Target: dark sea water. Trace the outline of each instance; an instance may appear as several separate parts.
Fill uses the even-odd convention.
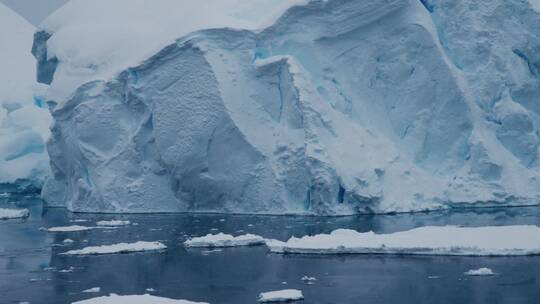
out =
[[[261,292],[289,288],[301,289],[305,297],[304,304],[410,303],[540,303],[540,257],[449,257],[370,255],[314,256],[270,254],[264,246],[225,249],[209,253],[204,249],[185,249],[181,243],[189,237],[221,232],[234,234],[251,233],[283,240],[293,235],[298,236],[329,232],[337,228],[352,228],[360,231],[391,232],[427,225],[464,225],[469,226],[527,224],[540,225],[540,207],[470,210],[450,212],[328,218],[300,217],[164,214],[132,215],[76,214],[61,209],[45,209],[39,199],[31,198],[0,199],[0,207],[26,207],[32,211],[29,219],[0,221],[0,303],[67,303],[111,293],[124,294],[138,294],[149,293],[160,296],[219,304],[223,303],[240,304],[256,303],[257,295]],[[169,247],[165,252],[76,257],[58,255],[63,252],[88,246],[137,241],[161,241]],[[69,225],[94,225],[97,220],[126,219],[138,224],[111,230],[100,229],[82,232],[60,233],[49,233],[38,228]],[[497,275],[490,277],[466,277],[462,272],[479,267],[491,267]],[[312,286],[300,280],[304,274],[318,279]],[[101,292],[89,294],[80,292],[93,287],[101,287]],[[75,241],[66,246],[61,242],[68,237]],[[72,223],[77,219],[85,219],[89,222]],[[72,272],[60,272],[71,268]],[[156,290],[148,293],[148,287]]]

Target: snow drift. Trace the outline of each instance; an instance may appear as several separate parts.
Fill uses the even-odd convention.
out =
[[[514,205],[533,204],[540,198],[540,166],[538,159],[540,112],[537,100],[540,95],[540,14],[527,2],[515,0],[479,2],[472,0],[349,0],[303,1],[270,0],[248,1],[128,1],[89,1],[73,0],[47,19],[35,35],[33,50],[38,62],[38,80],[50,85],[47,95],[55,122],[48,145],[54,177],[43,188],[43,198],[51,205],[62,205],[73,211],[125,212],[180,211],[334,215],[410,211],[466,206]]]
[[[45,148],[45,142],[49,135],[49,126],[51,119],[45,103],[41,97],[42,89],[35,81],[36,63],[30,52],[32,44],[32,36],[34,32],[34,27],[21,17],[0,3],[0,39],[1,43],[0,52],[0,189],[3,184],[17,185],[23,188],[39,188],[49,173],[49,160]]]

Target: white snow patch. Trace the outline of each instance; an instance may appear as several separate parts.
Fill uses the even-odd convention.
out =
[[[339,229],[327,234],[321,234],[313,236],[305,236],[301,238],[292,237],[287,241],[267,240],[266,244],[272,252],[281,253],[328,254],[343,254],[348,253],[367,254],[371,253],[382,254],[444,255],[498,256],[529,255],[535,255],[540,254],[540,227],[523,225],[518,226],[467,227],[447,226],[436,227],[432,226],[419,227],[411,230],[387,234],[376,234],[372,232],[361,233],[353,230]]]
[[[301,300],[304,298],[301,290],[291,289],[286,289],[282,290],[260,293],[259,295],[258,302],[266,303],[269,302],[283,302]]]
[[[98,226],[123,226],[130,225],[130,221],[116,220],[112,220],[108,221],[99,221],[95,224]]]
[[[209,304],[202,302],[195,302],[184,300],[177,300],[168,298],[153,296],[148,294],[140,295],[128,295],[122,296],[114,294],[110,294],[109,296],[105,296],[84,300],[72,303],[73,304],[127,304],[125,303],[134,304]]]
[[[10,209],[0,208],[0,220],[13,219],[21,218],[25,218],[29,216],[29,210],[27,209]]]
[[[90,288],[82,291],[82,293],[97,293],[101,291],[101,288],[99,287],[92,287],[94,288]]]
[[[192,238],[184,242],[185,247],[229,247],[244,246],[261,245],[265,243],[265,239],[260,236],[251,234],[247,234],[241,235],[235,237],[231,235],[222,233],[216,234],[208,234],[205,236]]]
[[[60,254],[67,255],[94,255],[105,254],[128,253],[137,252],[154,251],[163,250],[167,248],[163,243],[157,242],[138,241],[134,243],[121,243],[109,245],[94,246],[86,247],[82,249],[76,250],[71,250]]]
[[[490,268],[482,267],[483,268],[476,269],[472,269],[464,273],[465,275],[470,276],[491,276],[495,274]]]

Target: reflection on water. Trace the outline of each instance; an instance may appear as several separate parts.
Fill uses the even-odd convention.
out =
[[[298,236],[329,232],[337,228],[349,228],[361,231],[392,232],[427,225],[461,225],[470,226],[524,224],[540,225],[540,209],[536,207],[523,208],[467,210],[450,212],[328,218],[311,217],[162,214],[137,215],[73,214],[61,209],[43,209],[38,199],[18,198],[14,206],[30,208],[32,216],[25,220],[0,221],[0,303],[17,303],[24,300],[33,303],[67,303],[108,293],[129,294],[143,294],[149,288],[156,289],[150,293],[167,297],[219,303],[255,303],[258,292],[287,288],[301,288],[308,303],[540,303],[540,257],[487,258],[471,257],[423,257],[367,255],[324,257],[269,254],[264,247],[234,248],[211,252],[201,249],[186,249],[181,245],[186,238],[220,231],[233,234],[250,233],[283,240],[293,235]],[[78,257],[57,255],[64,251],[89,246],[137,240],[165,242],[169,249],[163,253],[150,253]],[[76,224],[93,225],[97,220],[128,219],[136,225],[116,229],[50,234],[38,228]],[[467,278],[462,274],[470,268],[491,267],[498,274],[493,277]],[[318,278],[315,284],[309,286],[300,280],[304,274]],[[89,294],[80,291],[94,287],[101,287],[101,293]],[[0,205],[5,207],[11,199],[2,199]],[[73,239],[74,243],[62,244],[65,238]],[[72,222],[85,219],[89,222]]]

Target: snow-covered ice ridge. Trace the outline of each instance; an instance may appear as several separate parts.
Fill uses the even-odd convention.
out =
[[[216,234],[207,234],[206,236],[196,237],[190,239],[184,242],[185,247],[231,247],[246,246],[261,245],[265,244],[265,239],[260,236],[251,234],[247,234],[236,236],[236,237],[231,235],[222,233]]]
[[[48,146],[54,177],[43,188],[43,197],[50,205],[62,205],[73,211],[126,212],[180,211],[334,215],[412,211],[467,206],[512,205],[532,204],[540,200],[540,163],[538,159],[540,112],[537,101],[540,95],[540,13],[526,1],[510,0],[363,0],[294,1],[280,0],[241,1],[237,0],[182,1],[96,1],[72,0],[46,20],[35,35],[34,53],[38,61],[38,79],[50,85],[47,94],[55,121]],[[204,5],[219,7],[208,11]],[[122,9],[129,2],[130,11]]]
[[[32,38],[35,28],[22,17],[0,2],[0,144],[0,186],[4,184],[17,185],[22,189],[37,188],[41,187],[46,176],[50,174],[49,160],[45,147],[45,142],[49,136],[50,115],[42,95],[44,88],[35,81],[36,63],[30,52],[32,44]]]
[[[327,234],[321,234],[313,236],[305,236],[301,238],[292,237],[287,241],[267,240],[266,244],[271,252],[280,253],[325,254],[399,254],[422,255],[458,255],[481,256],[499,256],[540,255],[540,226],[523,226],[490,226],[486,227],[428,226],[416,228],[411,230],[387,234],[376,234],[372,232],[361,233],[353,230],[345,229],[339,229]]]

